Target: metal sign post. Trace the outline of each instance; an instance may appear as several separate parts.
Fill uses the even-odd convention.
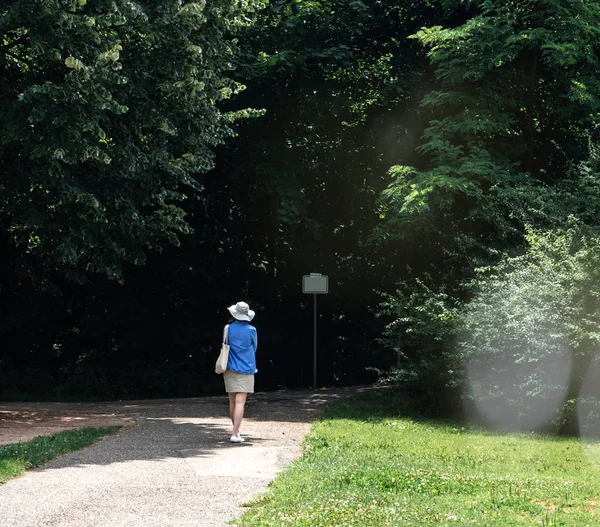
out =
[[[312,273],[309,275],[303,275],[302,289],[304,294],[313,294],[314,301],[313,318],[313,324],[314,328],[313,335],[313,344],[314,348],[313,361],[313,388],[317,388],[317,294],[328,294],[328,276],[317,273]]]
[[[314,300],[313,319],[313,326],[314,330],[313,335],[313,351],[314,349],[313,358],[313,388],[317,389],[317,295],[315,292],[313,295]]]

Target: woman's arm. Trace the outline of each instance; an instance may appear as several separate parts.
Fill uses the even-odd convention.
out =
[[[258,342],[257,332],[255,328],[253,328],[253,330],[251,334],[251,340],[253,347],[255,353],[256,353]]]

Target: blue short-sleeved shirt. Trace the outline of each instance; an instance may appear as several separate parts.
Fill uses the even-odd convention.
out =
[[[227,369],[240,374],[253,374],[257,373],[255,356],[257,347],[257,332],[255,327],[245,322],[235,321],[229,325],[228,340],[230,347],[229,357]]]

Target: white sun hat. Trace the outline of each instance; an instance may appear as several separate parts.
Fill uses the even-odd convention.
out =
[[[230,313],[235,319],[245,321],[250,321],[255,317],[255,312],[249,309],[249,305],[245,302],[238,302],[238,303],[229,307],[228,309]]]

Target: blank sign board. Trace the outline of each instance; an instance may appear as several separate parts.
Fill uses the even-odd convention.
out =
[[[312,275],[303,275],[302,289],[303,293],[310,294],[328,294],[328,275],[318,275],[314,274]]]

